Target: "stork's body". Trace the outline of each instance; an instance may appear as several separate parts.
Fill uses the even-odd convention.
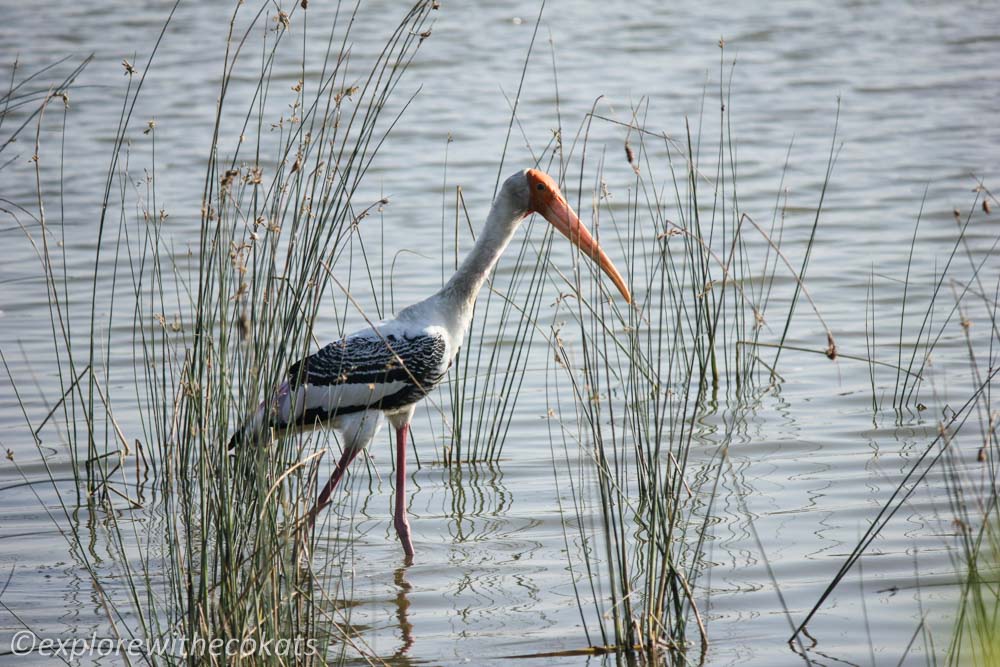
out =
[[[344,449],[333,474],[322,490],[312,511],[312,519],[326,504],[350,463],[380,431],[383,413],[396,431],[396,496],[394,524],[407,557],[414,555],[405,508],[405,468],[406,440],[415,405],[441,381],[450,366],[469,327],[475,300],[484,282],[523,219],[532,212],[539,212],[607,273],[628,302],[631,297],[622,278],[565,201],[553,179],[541,172],[527,169],[506,179],[473,250],[446,285],[438,293],[401,311],[395,319],[376,324],[332,343],[292,365],[284,382],[272,400],[261,405],[254,416],[234,438],[234,443],[261,440],[270,429],[286,432],[328,426],[341,433]]]

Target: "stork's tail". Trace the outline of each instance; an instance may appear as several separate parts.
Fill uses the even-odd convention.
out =
[[[230,453],[235,453],[237,449],[250,442],[251,444],[255,443],[257,439],[251,428],[244,424],[245,425],[236,430],[229,440],[228,449]]]
[[[262,403],[249,418],[245,420],[241,427],[236,430],[231,437],[228,444],[228,450],[232,453],[238,449],[246,445],[254,446],[258,444],[263,440],[265,415],[267,408],[266,404]]]
[[[282,428],[288,425],[282,417],[289,411],[280,409],[288,400],[290,389],[287,381],[280,386],[273,399],[269,401],[263,401],[249,418],[245,420],[241,427],[236,430],[230,439],[228,445],[229,452],[233,452],[238,448],[246,446],[257,446],[267,441],[271,428]]]

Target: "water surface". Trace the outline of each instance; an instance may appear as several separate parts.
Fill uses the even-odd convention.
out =
[[[808,235],[840,106],[837,159],[809,272],[809,288],[845,353],[865,355],[865,297],[873,273],[878,319],[896,319],[910,235],[925,192],[923,229],[911,278],[912,299],[926,301],[956,235],[953,208],[968,213],[977,177],[996,177],[1000,152],[1000,6],[990,2],[749,3],[632,3],[622,7],[549,1],[522,90],[504,173],[533,164],[560,125],[574,133],[596,100],[599,114],[627,122],[633,108],[648,103],[647,127],[683,139],[686,119],[710,151],[718,131],[719,75],[729,85],[742,208],[763,220],[770,218],[789,146],[787,239],[793,248]],[[586,646],[567,568],[563,531],[546,424],[545,372],[549,351],[539,343],[533,354],[502,462],[459,470],[433,464],[440,427],[432,410],[420,408],[413,428],[426,464],[411,477],[411,521],[419,561],[403,571],[389,511],[391,468],[387,439],[371,447],[381,480],[355,475],[344,507],[356,536],[352,621],[374,653],[400,663],[479,664],[510,655]],[[712,565],[698,589],[711,640],[708,665],[795,664],[786,617],[764,564],[769,561],[793,619],[802,619],[931,436],[945,405],[965,402],[963,332],[947,328],[935,358],[942,370],[925,414],[873,415],[867,365],[791,353],[783,359],[784,384],[766,395],[730,448],[731,469],[721,479],[708,555]],[[391,286],[396,309],[436,289],[452,260],[454,244],[441,238],[441,216],[451,216],[454,187],[461,184],[473,218],[484,219],[495,182],[514,98],[539,9],[535,3],[443,3],[399,94],[404,98],[420,90],[371,170],[365,192],[391,199],[378,226],[363,231],[370,251],[395,264]],[[71,92],[64,147],[58,144],[61,113],[48,113],[42,135],[43,190],[56,196],[58,151],[65,155],[62,207],[48,212],[64,226],[70,272],[84,278],[92,268],[96,219],[126,83],[121,60],[143,64],[170,8],[169,2],[123,3],[84,1],[19,3],[6,7],[0,29],[0,62],[32,71],[65,55],[95,57]],[[941,656],[955,608],[953,533],[942,477],[935,471],[911,498],[828,602],[811,626],[816,664],[897,663],[924,613]],[[0,572],[15,572],[1,598],[0,639],[26,624],[53,637],[105,632],[106,618],[83,569],[49,516],[55,498],[6,376],[0,392],[0,446],[11,449],[30,485],[7,463],[0,464]],[[130,135],[138,171],[151,149],[140,128],[155,118],[158,201],[179,254],[195,243],[203,176],[230,9],[220,3],[187,3],[178,10],[148,76]],[[3,249],[0,300],[0,345],[34,421],[45,415],[59,393],[50,341],[46,293],[35,253],[11,215],[0,218]],[[36,205],[31,137],[22,134],[16,161],[0,174],[0,196],[30,210]],[[590,151],[605,151],[608,188],[623,196],[631,179],[621,126],[596,123]],[[358,61],[371,54],[399,10],[395,3],[375,2],[365,8],[355,47]],[[987,253],[1000,231],[996,217],[976,210],[969,234],[973,257]],[[57,480],[72,478],[64,442],[44,442],[47,463]],[[805,314],[792,342],[818,350],[824,335]],[[274,89],[290,89],[302,74],[290,60],[275,68]],[[236,80],[230,102],[238,110],[252,95],[252,73]],[[331,20],[333,7],[314,0],[307,11],[312,30]],[[333,312],[322,314],[315,333],[321,341],[337,335]],[[124,327],[101,334],[127,349],[132,333]],[[716,454],[709,442],[694,453],[695,464]],[[600,662],[597,658],[571,657],[538,664]],[[997,278],[995,260],[982,273],[988,286]],[[923,664],[925,647],[919,640],[910,659]],[[959,454],[971,465],[976,449],[969,443]],[[100,563],[108,556],[97,540],[92,555]],[[306,44],[313,57],[326,46],[319,40]],[[137,511],[121,521],[156,521]],[[121,415],[125,429],[138,425],[136,415]],[[883,357],[895,357],[887,337]]]

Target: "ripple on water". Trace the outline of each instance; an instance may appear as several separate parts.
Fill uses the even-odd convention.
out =
[[[893,325],[901,314],[896,286],[905,273],[910,236],[927,187],[922,233],[911,275],[911,322],[921,317],[955,233],[952,208],[967,212],[974,175],[994,176],[1000,129],[995,122],[999,70],[982,65],[1000,59],[997,4],[846,4],[809,0],[792,5],[725,2],[704,6],[651,2],[621,9],[602,3],[549,4],[522,93],[504,171],[534,163],[562,119],[564,148],[599,95],[598,114],[628,120],[631,105],[649,99],[648,126],[676,138],[701,129],[703,164],[717,152],[719,40],[726,38],[724,76],[735,57],[730,100],[741,207],[766,229],[781,202],[787,248],[800,248],[811,233],[840,97],[837,164],[824,206],[808,277],[809,289],[843,354],[866,355],[865,305],[869,279],[876,276],[880,360],[895,364]],[[579,559],[579,536],[559,511],[572,505],[562,444],[554,446],[559,476],[554,476],[548,440],[545,345],[536,341],[501,464],[453,471],[427,464],[412,476],[410,514],[419,561],[403,571],[391,521],[389,455],[384,441],[372,447],[382,482],[357,476],[320,528],[332,537],[317,553],[333,583],[346,571],[352,578],[350,618],[355,630],[379,656],[439,664],[580,647],[586,642],[573,584],[588,592],[579,569],[569,572],[566,549]],[[790,664],[789,623],[770,577],[773,572],[793,621],[803,618],[937,431],[938,414],[872,418],[867,364],[788,351],[781,361],[786,382],[752,411],[730,448],[710,517],[707,562],[713,566],[695,591],[712,636],[709,664]],[[432,32],[400,89],[403,98],[423,86],[370,170],[365,196],[391,198],[380,221],[360,228],[370,257],[396,257],[392,286],[397,307],[436,288],[454,253],[450,236],[442,242],[440,219],[453,220],[455,186],[461,186],[474,224],[484,215],[496,178],[513,100],[538,7],[443,3]],[[13,449],[20,471],[0,464],[0,573],[14,568],[3,602],[29,624],[55,635],[102,633],[107,622],[82,563],[89,558],[114,593],[125,588],[102,533],[106,518],[79,508],[71,520],[87,534],[88,554],[73,553],[49,516],[64,516],[20,411],[40,419],[58,395],[45,288],[33,249],[12,219],[0,223],[4,252],[0,313],[0,347],[23,392],[0,391],[0,447]],[[65,237],[73,304],[88,306],[98,208],[123,93],[122,57],[143,64],[170,3],[43,2],[6,6],[0,30],[0,61],[31,71],[65,54],[96,53],[70,98],[62,205],[47,205],[50,227]],[[817,642],[811,655],[831,661],[866,662],[871,641],[878,663],[895,664],[924,612],[943,634],[954,611],[951,519],[940,469],[902,507],[824,606],[810,628]],[[152,67],[134,117],[157,122],[157,203],[169,212],[173,259],[186,268],[198,221],[202,182],[230,9],[212,2],[182,5]],[[588,160],[604,152],[612,212],[619,218],[634,176],[621,156],[622,127],[594,121]],[[3,180],[0,196],[34,211],[34,173],[23,141]],[[131,386],[133,327],[123,317],[101,335],[116,352],[110,382],[118,389]],[[717,464],[725,414],[711,414],[701,424],[716,431],[694,447],[690,483],[714,479],[703,467]],[[75,501],[65,444],[46,428],[42,448],[65,502]],[[825,332],[801,302],[790,344],[818,351],[826,348]],[[228,108],[241,111],[251,101],[259,63],[252,58],[234,72]],[[57,114],[48,114],[40,164],[47,183],[57,183]],[[163,524],[154,512],[122,513],[118,522],[152,537],[154,560]],[[414,424],[422,457],[428,464],[441,429],[422,411]],[[280,60],[271,73],[275,100],[299,80],[301,64]],[[962,336],[945,334],[938,366],[966,364]],[[973,256],[981,257],[995,240],[995,225],[976,223],[968,236]],[[313,2],[309,7],[311,26],[332,24],[332,3]],[[150,149],[135,130],[130,161],[138,175]],[[323,309],[315,333],[322,340],[338,331],[334,313]],[[891,406],[894,377],[879,380],[875,399]],[[649,168],[664,183],[670,175],[659,147]],[[379,41],[356,43],[351,62],[362,63]],[[781,271],[774,282],[778,304],[794,281]],[[126,433],[139,432],[139,415],[117,412]],[[112,286],[101,277],[97,309],[107,310]],[[588,489],[583,518],[598,522],[597,501]],[[378,21],[359,22],[359,30],[388,30],[380,4]],[[951,400],[967,394],[958,380],[940,390]],[[959,448],[960,461],[979,479],[973,453]],[[783,321],[767,322],[767,339],[779,336]],[[601,642],[589,609],[590,641]],[[677,217],[668,187],[666,217]],[[308,41],[312,59],[326,42]],[[16,627],[0,614],[0,631]],[[551,35],[558,77],[552,77]],[[319,70],[311,60],[306,83]]]

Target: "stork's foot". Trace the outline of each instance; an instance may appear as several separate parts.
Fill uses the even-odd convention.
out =
[[[415,552],[412,544],[411,535],[409,524],[404,511],[396,511],[394,518],[394,525],[408,562],[412,562]]]

